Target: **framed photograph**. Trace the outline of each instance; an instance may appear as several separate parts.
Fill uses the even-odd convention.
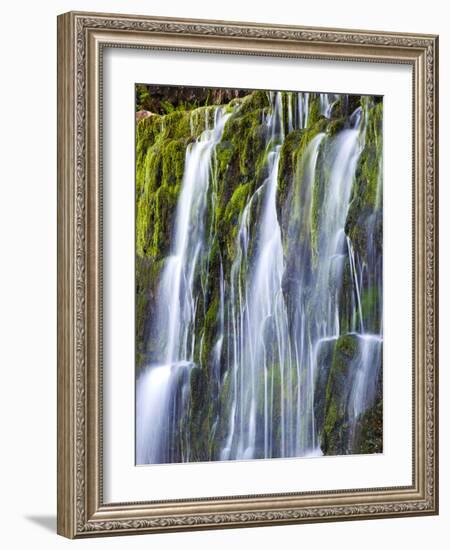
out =
[[[438,44],[437,36],[71,12],[58,17],[58,533],[72,539],[93,536],[438,514],[437,180]]]

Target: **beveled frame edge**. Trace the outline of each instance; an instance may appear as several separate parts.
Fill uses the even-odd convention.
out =
[[[438,353],[438,277],[437,273],[438,233],[438,133],[438,36],[298,27],[278,25],[71,12],[58,17],[58,521],[57,532],[69,538],[118,534],[205,529],[432,514],[438,513],[438,392],[437,381]],[[377,490],[335,491],[271,496],[223,498],[167,503],[131,503],[108,505],[102,503],[101,456],[101,421],[99,393],[101,389],[101,253],[100,194],[101,158],[100,151],[99,56],[103,44],[140,47],[339,59],[411,63],[414,74],[414,220],[414,343],[415,460],[412,486]]]

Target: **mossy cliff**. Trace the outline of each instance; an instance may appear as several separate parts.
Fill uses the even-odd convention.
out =
[[[325,455],[382,451],[382,367],[376,371],[376,391],[369,407],[355,419],[353,390],[366,341],[360,337],[362,329],[371,334],[382,334],[382,103],[378,98],[336,95],[325,117],[321,94],[309,94],[305,113],[297,112],[297,93],[283,92],[280,97],[280,124],[271,134],[268,121],[275,111],[274,95],[266,91],[187,89],[137,86],[136,157],[136,369],[159,362],[162,344],[155,326],[158,312],[158,285],[173,248],[174,227],[185,175],[186,157],[204,133],[214,128],[218,107],[227,118],[211,156],[209,184],[205,192],[204,233],[192,285],[195,313],[190,336],[193,342],[192,361],[196,365],[189,374],[188,397],[177,395],[177,400],[188,402],[182,418],[173,423],[171,456],[200,461],[220,459],[231,428],[238,381],[232,376],[232,359],[243,342],[235,341],[237,309],[245,319],[246,283],[254,272],[262,213],[266,203],[266,184],[276,151],[278,165],[275,209],[283,248],[282,293],[289,325],[289,369],[275,360],[277,350],[267,347],[265,377],[255,381],[255,458],[263,458],[265,419],[270,408],[272,427],[271,456],[282,456],[282,421],[294,406],[304,411],[311,401],[316,434],[291,436],[300,440],[305,448],[316,442]],[[345,245],[340,267],[325,286],[319,279],[327,214],[323,209],[329,192],[332,164],[341,135],[354,127],[354,113],[361,113],[360,147],[343,234],[353,248],[354,262]],[[336,329],[324,334],[328,303],[316,297],[322,287],[336,302]],[[261,337],[270,340],[279,327],[270,312]],[[311,397],[293,398],[312,385],[315,394]],[[309,350],[302,355],[296,348],[298,342]],[[305,363],[311,356],[315,362],[313,370]],[[263,406],[270,393],[270,407]],[[373,347],[379,353],[378,339]]]

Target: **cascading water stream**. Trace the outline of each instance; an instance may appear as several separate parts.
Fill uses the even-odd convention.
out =
[[[281,97],[279,93],[271,96],[273,108],[266,121],[268,145],[267,166],[268,176],[252,197],[243,213],[237,238],[238,254],[233,266],[231,285],[231,300],[239,306],[232,309],[233,338],[235,342],[233,357],[233,402],[226,444],[221,454],[222,459],[242,459],[272,455],[273,439],[271,435],[273,420],[273,413],[269,395],[271,390],[270,377],[275,376],[275,369],[281,380],[281,401],[280,422],[281,436],[279,456],[291,455],[293,451],[291,439],[293,412],[292,402],[284,394],[285,375],[291,371],[291,354],[288,330],[288,320],[281,285],[284,268],[282,240],[276,209],[276,195],[281,141],[284,137]],[[248,265],[249,225],[250,206],[258,199],[262,200],[261,222],[258,226],[257,234],[252,236],[258,244],[249,269]],[[292,126],[292,110],[289,109],[288,127]],[[243,288],[241,282],[243,274],[247,283]],[[257,448],[257,439],[262,441],[261,448]]]
[[[182,188],[177,207],[174,240],[173,254],[168,258],[162,275],[159,293],[161,307],[159,313],[158,325],[160,329],[160,338],[162,343],[166,339],[165,364],[171,364],[179,359],[192,361],[195,342],[188,337],[193,333],[192,328],[195,323],[196,299],[193,293],[193,282],[200,256],[204,247],[204,216],[207,200],[207,194],[210,181],[211,161],[215,146],[220,140],[225,123],[230,115],[225,115],[217,108],[215,115],[215,124],[212,130],[207,129],[201,134],[200,139],[187,149]]]
[[[327,118],[330,118],[331,114],[331,111],[339,96],[335,94],[323,93],[324,94],[320,94],[320,110],[323,115]]]
[[[231,113],[224,114],[221,108],[216,108],[213,128],[208,130],[208,116],[204,117],[206,128],[197,141],[187,147],[182,187],[176,212],[172,253],[166,260],[158,291],[158,304],[157,321],[160,364],[147,366],[137,381],[136,404],[137,417],[136,434],[136,459],[138,464],[171,461],[170,447],[172,438],[167,436],[171,429],[170,420],[177,416],[183,416],[189,401],[188,396],[189,373],[196,366],[193,359],[195,344],[195,325],[197,305],[197,298],[194,294],[194,284],[200,259],[205,250],[205,234],[204,219],[211,174],[211,166],[214,149],[221,138],[225,124]],[[184,458],[189,459],[189,443],[187,442]],[[181,402],[178,396],[181,386]],[[181,419],[175,419],[175,424]]]

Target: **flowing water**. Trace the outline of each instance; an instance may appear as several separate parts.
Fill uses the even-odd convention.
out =
[[[322,356],[344,333],[354,340],[356,349],[349,366],[348,422],[354,427],[358,419],[374,402],[382,351],[382,334],[371,332],[370,320],[366,322],[362,298],[364,286],[376,286],[381,296],[381,261],[369,239],[366,260],[359,259],[345,229],[358,160],[365,143],[366,120],[361,106],[351,114],[345,127],[333,137],[321,131],[309,142],[295,169],[296,186],[281,215],[276,209],[281,148],[287,135],[294,130],[308,128],[310,93],[289,93],[284,104],[282,93],[270,93],[271,107],[263,118],[266,152],[265,178],[248,198],[240,216],[236,239],[236,253],[228,275],[220,262],[217,322],[218,328],[210,364],[216,394],[225,404],[218,408],[217,417],[210,433],[204,434],[205,440],[215,440],[218,425],[223,424],[223,435],[216,442],[218,451],[212,459],[221,460],[321,455],[316,407],[321,390]],[[206,128],[199,138],[187,148],[184,174],[176,212],[171,252],[166,259],[158,290],[156,324],[159,346],[159,361],[144,368],[136,380],[136,460],[137,464],[189,461],[191,444],[187,422],[190,412],[190,382],[193,371],[202,367],[194,359],[199,331],[196,326],[197,314],[206,290],[200,272],[208,258],[212,240],[207,220],[211,220],[209,198],[214,180],[215,152],[230,114],[217,107],[212,128]],[[350,321],[343,331],[342,296],[345,276],[350,278]],[[339,96],[332,94],[320,94],[320,112],[327,119]],[[319,159],[321,174],[325,166],[328,178],[322,190],[320,209],[313,191],[319,176]],[[286,247],[285,232],[294,236],[295,246]],[[281,217],[287,221],[283,230]]]
[[[197,141],[189,146],[186,153],[185,169],[176,213],[173,244],[171,254],[166,260],[158,291],[158,306],[156,326],[162,364],[149,365],[139,377],[136,386],[136,460],[137,464],[171,462],[171,457],[176,455],[175,438],[182,439],[182,421],[189,407],[189,388],[190,374],[195,365],[193,358],[195,343],[195,326],[198,297],[194,292],[194,283],[201,260],[205,252],[205,228],[204,217],[207,204],[207,194],[211,179],[211,164],[215,146],[220,140],[228,115],[216,109],[213,129],[208,129],[208,117],[206,117],[206,128]],[[189,460],[189,440],[187,440],[181,459]]]

